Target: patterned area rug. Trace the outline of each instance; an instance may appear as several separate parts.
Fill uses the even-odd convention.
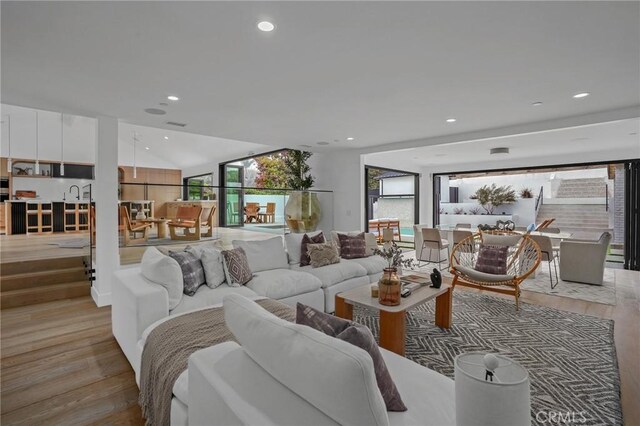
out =
[[[453,326],[448,331],[434,326],[434,302],[426,304],[407,313],[407,326],[406,357],[449,377],[454,377],[453,359],[460,353],[475,351],[500,353],[518,362],[529,371],[531,383],[532,424],[542,424],[535,419],[545,419],[548,413],[576,412],[576,419],[581,420],[583,414],[587,425],[622,425],[622,415],[620,401],[620,382],[613,338],[613,321],[522,303],[519,314],[515,311],[513,301],[491,296],[456,290],[454,295]],[[354,313],[354,320],[368,326],[377,337],[378,329],[377,313],[358,307]]]

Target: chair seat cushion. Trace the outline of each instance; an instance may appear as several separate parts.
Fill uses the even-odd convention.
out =
[[[367,275],[371,275],[381,273],[385,267],[388,267],[388,262],[379,256],[376,255],[367,257],[347,260],[345,259],[341,261],[347,263],[353,262],[361,266],[366,269]]]
[[[488,282],[512,281],[515,277],[514,275],[498,274],[491,274],[483,272],[478,271],[472,268],[465,267],[457,264],[454,268],[461,273],[465,275],[474,280]]]
[[[322,284],[318,278],[304,272],[294,271],[287,269],[275,269],[255,273],[253,278],[245,285],[259,295],[274,299],[281,299],[297,295],[315,291],[321,288]]]
[[[317,268],[313,268],[311,265],[303,267],[299,267],[298,265],[291,265],[296,270],[306,272],[313,275],[319,279],[322,284],[322,288],[327,288],[352,278],[364,276],[368,275],[366,269],[357,263],[353,262],[348,262],[343,260],[339,263],[324,266]]]

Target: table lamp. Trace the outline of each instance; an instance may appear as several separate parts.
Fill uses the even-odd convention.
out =
[[[479,426],[483,425],[502,426],[527,426],[531,425],[530,400],[530,384],[527,370],[508,358],[500,355],[473,352],[458,355],[454,360],[455,378],[455,390],[456,422],[457,426]]]

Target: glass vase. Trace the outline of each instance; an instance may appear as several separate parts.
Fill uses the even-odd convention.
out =
[[[396,268],[385,268],[378,284],[379,290],[379,303],[383,305],[394,306],[400,304],[401,296],[401,282],[398,276]]]

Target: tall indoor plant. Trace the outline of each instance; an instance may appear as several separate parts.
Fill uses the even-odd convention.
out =
[[[313,193],[308,190],[312,188],[314,182],[314,178],[310,173],[311,167],[306,163],[313,154],[307,151],[294,150],[290,150],[284,159],[285,170],[287,177],[287,185],[292,191],[285,206],[285,219],[290,230],[295,233],[301,233],[315,230],[321,218],[321,208],[317,193]]]

